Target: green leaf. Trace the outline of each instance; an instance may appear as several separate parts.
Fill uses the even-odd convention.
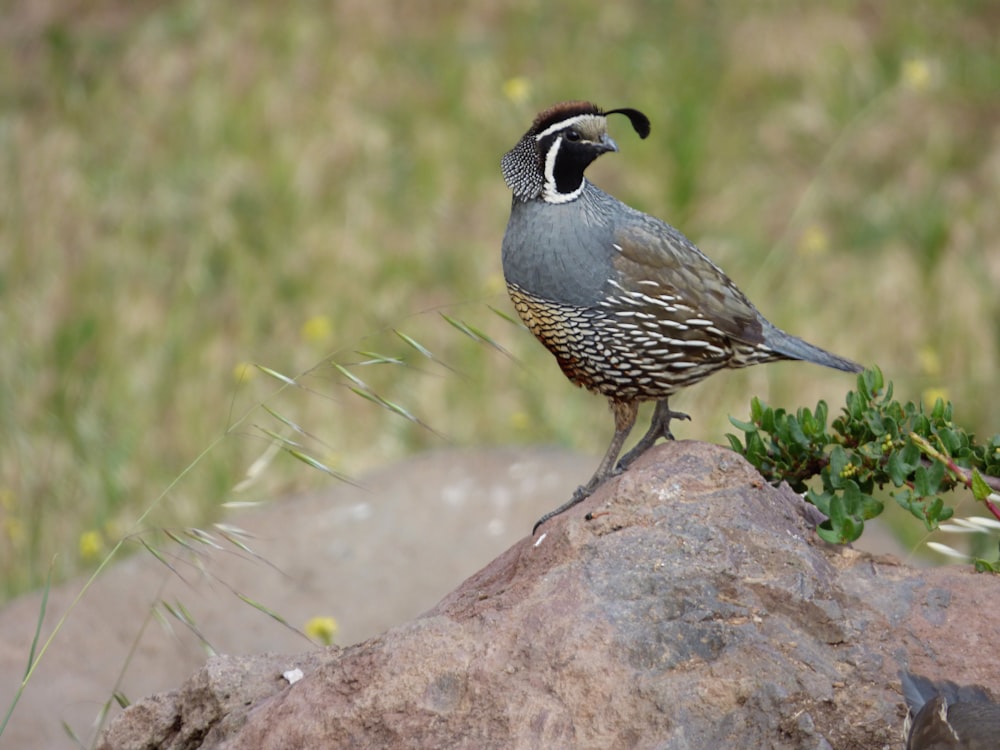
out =
[[[817,434],[822,434],[826,432],[826,427],[828,419],[829,408],[825,401],[822,400],[817,403],[815,414],[815,418],[818,426]]]
[[[864,492],[854,480],[847,480],[845,484],[844,496],[845,508],[850,517],[859,522],[863,520],[877,517],[883,511],[883,504],[866,492]]]
[[[746,422],[738,420],[731,416],[728,417],[731,424],[738,429],[746,433],[757,431],[757,426],[751,422]]]
[[[982,477],[978,470],[973,469],[972,474],[972,485],[971,489],[976,500],[982,502],[991,494],[992,490]]]
[[[902,451],[893,451],[890,455],[885,467],[888,475],[894,486],[899,487],[903,485],[908,479],[912,468],[905,460]]]
[[[935,401],[930,415],[932,419],[939,422],[943,421],[945,412],[945,403],[942,398],[938,397]]]
[[[844,486],[844,479],[842,475],[845,468],[850,462],[846,452],[842,446],[836,445],[831,452],[828,469],[830,486],[836,490]]]
[[[829,507],[831,498],[833,497],[832,493],[826,492],[818,493],[810,489],[807,494],[807,500],[811,503],[821,512],[826,516],[830,515]]]
[[[857,540],[862,535],[864,527],[863,521],[849,516],[845,521],[841,528],[841,544],[848,544]]]
[[[995,574],[1000,573],[1000,561],[992,563],[982,559],[974,559],[974,565],[976,572],[983,573],[993,573]]]
[[[838,544],[847,544],[859,538],[863,530],[863,521],[851,517],[844,513],[842,499],[838,497],[834,497],[831,503],[831,517],[817,527],[817,534],[827,542]]]
[[[767,407],[761,412],[760,419],[760,427],[764,432],[775,433],[777,429],[778,420],[776,418],[776,412],[771,408]]]
[[[933,530],[937,529],[940,523],[951,518],[953,514],[953,509],[944,505],[943,500],[938,496],[925,510],[925,522],[928,530]]]
[[[747,433],[747,445],[746,456],[751,463],[756,467],[760,469],[767,456],[767,450],[759,432]]]
[[[838,529],[842,527],[847,518],[847,513],[844,498],[842,495],[835,494],[831,499],[829,506],[829,519],[833,528]]]
[[[927,470],[927,479],[930,490],[923,494],[931,495],[936,494],[940,491],[941,485],[945,475],[946,468],[944,464],[939,461],[935,461]]]
[[[727,433],[725,436],[729,443],[731,450],[741,455],[745,455],[743,445],[738,437],[734,435]]]
[[[789,434],[791,438],[795,443],[804,448],[808,448],[810,444],[810,440],[806,436],[797,418],[788,414],[787,421]]]
[[[962,439],[956,430],[948,428],[943,428],[938,431],[938,436],[947,453],[952,456],[962,450]]]
[[[915,495],[926,497],[931,494],[930,485],[927,468],[923,466],[919,466],[915,471],[913,481]]]
[[[837,544],[841,544],[841,538],[840,531],[830,528],[830,523],[827,521],[819,525],[816,529],[818,536],[828,543]]]

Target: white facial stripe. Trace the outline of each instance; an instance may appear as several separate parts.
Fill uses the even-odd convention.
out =
[[[582,192],[585,181],[581,181],[579,188],[570,193],[559,193],[554,172],[557,155],[562,143],[562,138],[557,138],[547,153],[544,169],[544,186],[542,192],[542,199],[549,203],[565,203],[576,199]]]
[[[604,119],[603,116],[588,114],[581,114],[556,123],[550,126],[535,136],[536,141],[540,141],[553,133],[589,120],[593,120]]]
[[[560,138],[555,140],[546,155],[544,170],[545,182],[547,188],[555,189],[555,179],[554,170],[557,156],[562,144],[562,139]]]

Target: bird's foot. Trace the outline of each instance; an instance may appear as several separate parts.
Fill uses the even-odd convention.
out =
[[[592,480],[588,485],[578,487],[569,500],[557,508],[543,515],[535,524],[532,530],[532,536],[536,533],[539,527],[547,521],[573,507],[581,502],[591,495],[599,484]]]
[[[615,468],[615,475],[623,472],[659,439],[671,440],[675,439],[670,429],[670,421],[675,420],[691,420],[690,416],[686,413],[673,411],[668,408],[665,401],[660,401],[657,405],[651,420],[650,426],[646,433],[632,449],[619,460]]]

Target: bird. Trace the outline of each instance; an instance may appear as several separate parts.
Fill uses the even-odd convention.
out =
[[[601,155],[620,150],[608,132],[608,117],[615,114],[625,116],[642,140],[652,131],[648,116],[633,108],[603,110],[587,101],[563,101],[539,113],[517,144],[501,158],[501,172],[512,194],[511,211],[502,242],[502,268],[509,296],[522,322],[555,357],[563,373],[573,383],[607,398],[614,420],[614,437],[592,478],[559,507],[539,518],[532,531],[582,501],[607,479],[623,471],[660,438],[672,440],[671,420],[690,418],[669,408],[668,397],[720,370],[780,360],[803,360],[846,372],[859,373],[862,367],[780,330],[765,319],[723,271],[677,229],[612,197],[585,178],[585,170]],[[619,461],[619,455],[636,421],[640,403],[655,401],[649,430]]]
[[[901,670],[899,675],[908,711],[903,727],[904,750],[997,750],[1000,746],[1000,707],[981,686],[960,686],[950,681],[936,681]]]

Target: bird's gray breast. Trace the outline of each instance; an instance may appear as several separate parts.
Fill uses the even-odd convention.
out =
[[[592,307],[603,296],[609,279],[616,274],[611,264],[614,253],[613,226],[600,206],[585,197],[563,204],[551,204],[536,200],[527,202],[514,201],[502,247],[502,265],[507,282],[534,296],[565,305],[583,308]]]

